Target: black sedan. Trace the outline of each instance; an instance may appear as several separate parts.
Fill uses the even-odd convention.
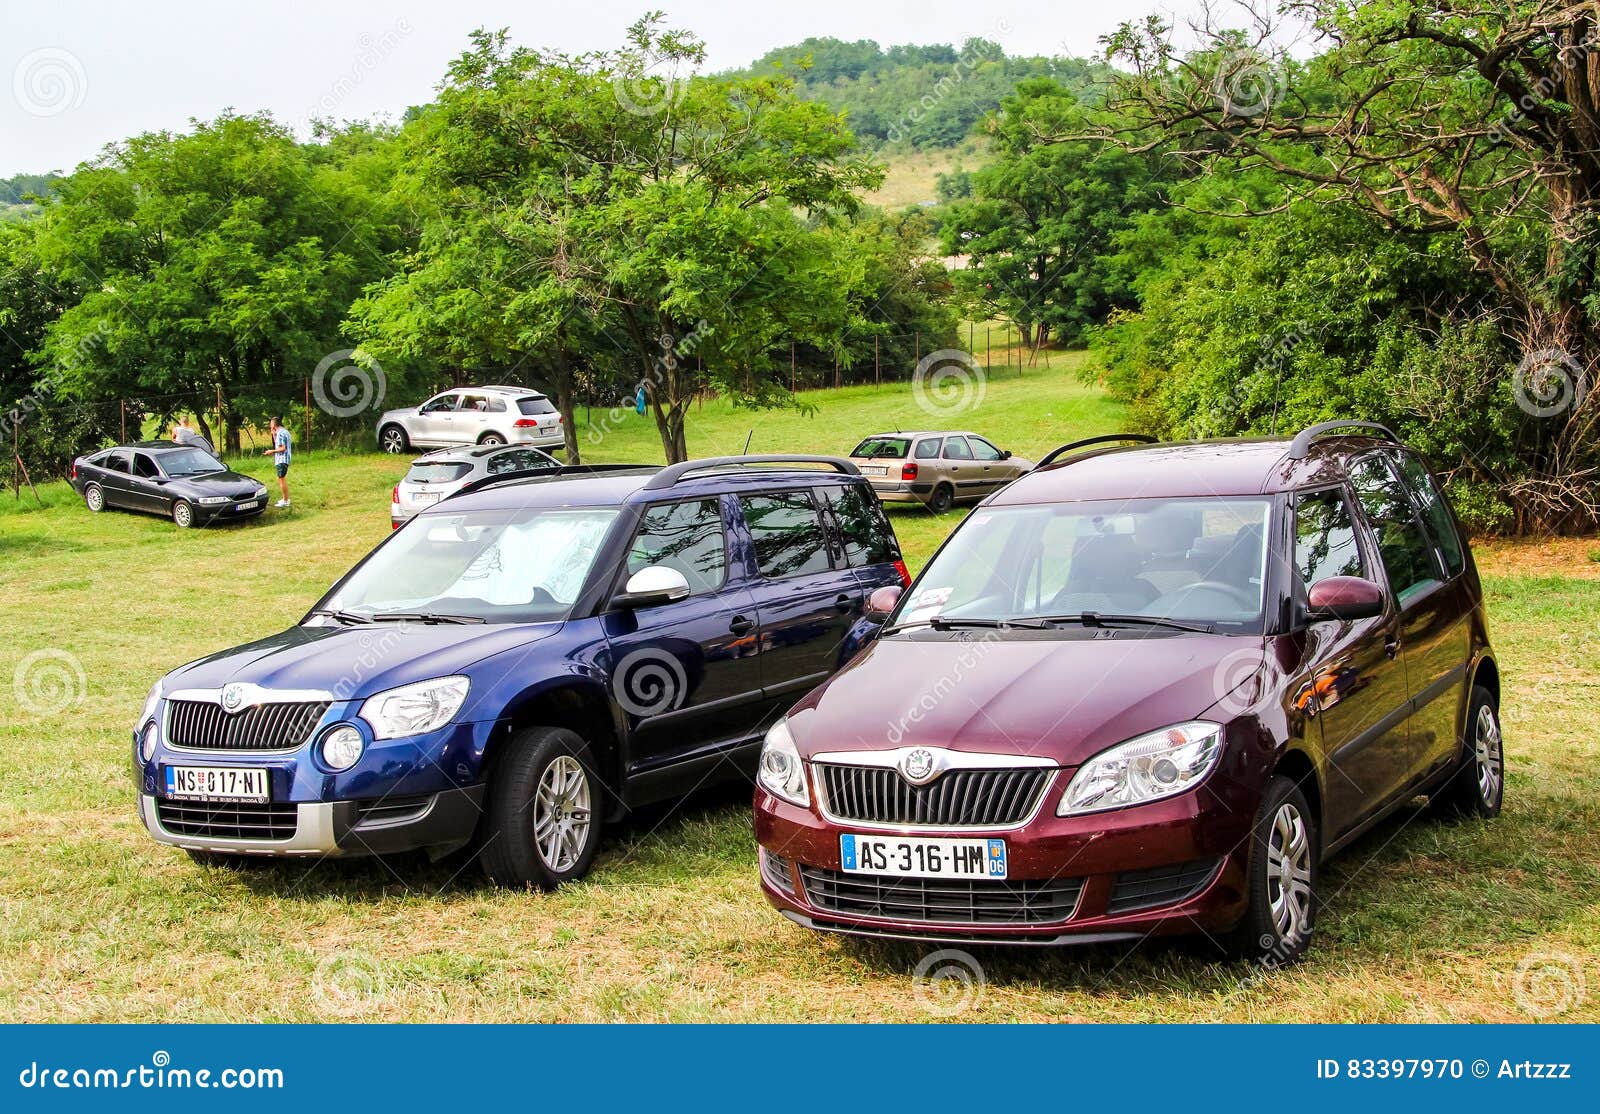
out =
[[[108,449],[74,460],[69,480],[92,512],[117,507],[169,517],[181,528],[255,516],[265,509],[268,491],[259,481],[231,471],[213,455],[200,448],[152,440]]]

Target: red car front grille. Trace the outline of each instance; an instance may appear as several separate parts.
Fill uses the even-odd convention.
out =
[[[815,767],[822,783],[827,811],[835,819],[869,823],[901,825],[998,827],[1018,824],[1030,817],[1055,770],[1047,767],[1026,767],[1003,769],[950,770],[929,784],[921,786],[910,784],[894,768],[820,764]]]
[[[813,907],[836,915],[885,919],[906,923],[953,925],[1027,925],[1059,923],[1070,918],[1076,909],[1083,885],[1082,878],[1007,881],[910,878],[844,873],[801,864],[801,874],[807,898]]]

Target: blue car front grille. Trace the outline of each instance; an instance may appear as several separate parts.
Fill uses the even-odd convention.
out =
[[[330,706],[328,702],[277,702],[261,704],[229,714],[217,702],[174,700],[169,708],[168,741],[173,745],[192,749],[262,751],[294,749],[307,741]]]

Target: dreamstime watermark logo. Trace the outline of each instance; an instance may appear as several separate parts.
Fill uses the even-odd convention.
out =
[[[332,690],[340,700],[350,699],[364,681],[378,673],[402,638],[400,625],[388,625],[380,634],[365,632],[357,639],[356,654],[349,659],[349,666],[333,685]]]
[[[934,417],[950,417],[976,408],[982,404],[987,392],[986,373],[971,354],[958,349],[940,349],[929,353],[919,361],[912,377],[912,392],[916,405]]]
[[[312,978],[312,999],[323,1013],[339,1017],[349,1017],[371,1012],[387,998],[387,981],[380,963],[373,956],[357,951],[343,951],[324,957],[318,964]]]
[[[701,318],[687,334],[680,337],[664,331],[656,340],[662,352],[655,360],[647,373],[635,387],[635,395],[648,387],[653,391],[664,375],[675,370],[681,361],[694,355],[711,331],[709,323]],[[591,427],[586,435],[591,444],[599,444],[607,434],[627,420],[628,415],[634,412],[634,406],[611,407],[596,425]]]
[[[966,644],[949,669],[922,690],[915,703],[898,718],[887,725],[886,739],[893,745],[899,745],[910,728],[918,724],[953,692],[999,639],[998,631],[988,631],[974,641]]]
[[[912,127],[952,94],[978,66],[987,61],[999,60],[1004,51],[995,50],[991,51],[969,46],[955,62],[952,71],[939,77],[933,87],[887,128],[885,135],[889,142],[898,143],[907,136]],[[1010,32],[1010,24],[1002,18],[994,26],[994,30],[1003,33]]]
[[[1586,999],[1586,984],[1583,962],[1574,955],[1563,953],[1530,953],[1519,962],[1513,975],[1512,986],[1514,1000],[1524,1012],[1538,1018],[1547,1018],[1562,1015]]]
[[[1219,660],[1212,673],[1212,694],[1216,702],[1215,709],[1224,716],[1230,718],[1244,714],[1253,706],[1259,693],[1258,679],[1264,663],[1263,652],[1260,647],[1234,650]]]
[[[688,694],[688,677],[682,664],[674,655],[655,647],[643,647],[626,654],[618,663],[613,673],[611,683],[614,696],[621,707],[634,715],[645,717],[673,710],[682,705]]]
[[[645,58],[642,64],[619,71],[613,76],[612,83],[616,101],[626,112],[641,116],[655,116],[681,102],[688,88],[688,80],[673,74],[655,74],[650,71],[661,62],[660,58]]]
[[[23,110],[36,117],[52,117],[80,107],[85,99],[88,87],[87,75],[81,62],[76,55],[62,48],[50,47],[31,51],[20,59],[13,73],[13,97]]]
[[[330,115],[396,50],[413,29],[406,19],[401,18],[390,28],[376,35],[362,34],[358,40],[358,52],[349,70],[339,75],[307,113],[307,117],[315,117],[319,111],[324,116]]]
[[[1527,354],[1517,366],[1513,374],[1513,394],[1519,407],[1534,418],[1547,418],[1561,414],[1583,400],[1588,388],[1586,370],[1574,356],[1560,348],[1545,348]]]
[[[1212,93],[1226,116],[1247,119],[1265,115],[1284,94],[1281,71],[1259,54],[1245,50],[1225,52],[1221,57],[1213,80]]]
[[[374,359],[359,363],[354,360],[357,349],[344,349],[330,353],[319,362],[311,377],[311,393],[319,409],[335,418],[346,418],[380,406],[387,390],[387,379],[382,367]]]
[[[980,1002],[987,985],[986,973],[978,960],[968,952],[958,949],[941,949],[924,956],[913,970],[914,992],[921,1006],[934,1017],[951,1018],[971,1010]]]
[[[88,690],[86,674],[80,661],[68,651],[56,648],[48,648],[28,653],[16,666],[13,676],[13,691],[19,707],[35,715],[46,716],[58,714],[74,707],[82,701]]]

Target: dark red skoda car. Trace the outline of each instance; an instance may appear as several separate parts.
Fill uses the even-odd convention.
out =
[[[1319,864],[1405,802],[1426,793],[1442,811],[1488,817],[1499,812],[1504,784],[1497,668],[1489,646],[1479,582],[1465,539],[1434,477],[1383,427],[1333,422],[1282,440],[1150,444],[1148,438],[1112,437],[1071,444],[972,511],[908,589],[880,589],[872,602],[883,629],[849,666],[800,702],[766,736],[754,806],[762,888],[786,917],[818,929],[905,938],[1050,944],[1203,932],[1239,955],[1294,959],[1308,944],[1316,924]]]

